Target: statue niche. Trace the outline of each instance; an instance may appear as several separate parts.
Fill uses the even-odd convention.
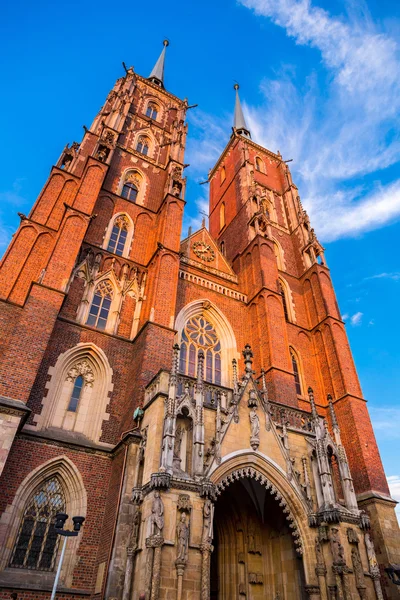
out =
[[[183,407],[181,412],[176,419],[175,436],[173,456],[173,469],[175,473],[191,475],[192,473],[193,436],[193,423],[192,419],[189,415],[189,411],[187,407]]]

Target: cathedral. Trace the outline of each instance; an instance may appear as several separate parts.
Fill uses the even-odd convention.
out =
[[[398,598],[400,551],[399,529],[366,404],[362,393],[322,247],[304,209],[286,160],[254,142],[244,117],[236,84],[233,128],[220,157],[209,172],[209,225],[181,236],[185,199],[186,112],[192,107],[164,87],[166,42],[150,75],[145,78],[126,66],[82,140],[66,145],[29,215],[19,213],[20,223],[0,264],[0,516],[0,599],[49,599],[56,579],[58,600],[380,600]]]

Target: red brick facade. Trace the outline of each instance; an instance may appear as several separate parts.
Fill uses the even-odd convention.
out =
[[[143,401],[145,387],[161,369],[170,369],[176,317],[191,301],[208,301],[218,309],[233,329],[238,353],[248,342],[254,351],[254,367],[257,377],[264,368],[270,401],[310,411],[307,388],[312,386],[319,413],[327,414],[327,394],[332,395],[356,490],[362,498],[388,497],[389,491],[325,259],[302,205],[288,168],[279,155],[270,152],[235,132],[210,175],[210,234],[204,228],[180,243],[184,201],[183,159],[186,133],[185,112],[188,104],[130,70],[116,84],[80,145],[66,150],[53,170],[30,215],[23,219],[0,265],[0,321],[1,325],[0,396],[7,402],[19,401],[28,407],[27,419],[12,444],[2,475],[1,511],[11,506],[18,488],[34,469],[57,456],[67,456],[81,476],[87,495],[86,520],[77,551],[79,557],[68,589],[57,598],[103,598],[107,577],[99,578],[99,565],[108,566],[114,540],[126,446],[120,442],[125,433],[134,429],[133,412]],[[112,371],[112,388],[107,392],[106,413],[98,440],[61,435],[50,425],[39,426],[46,399],[50,401],[59,357],[80,344],[93,344],[104,353]],[[86,290],[104,276],[114,282],[113,329],[102,331],[86,324],[91,299]],[[117,213],[127,215],[134,225],[130,251],[121,257],[105,247],[111,221]],[[8,598],[14,589],[20,598],[48,598],[50,594],[29,589],[29,574],[24,573],[20,585],[14,587],[1,580],[0,598]],[[137,203],[123,198],[121,191],[127,172],[138,178]],[[135,150],[139,132],[148,136],[150,146],[147,156]],[[291,350],[297,357],[302,393],[296,393]],[[157,120],[145,116],[149,99],[158,104]],[[209,261],[194,250],[210,246]],[[285,315],[279,279],[285,295]],[[384,546],[382,532],[376,539]]]

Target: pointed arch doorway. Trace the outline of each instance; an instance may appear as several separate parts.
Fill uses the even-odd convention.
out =
[[[214,550],[211,556],[210,581],[210,600],[304,600],[306,597],[304,589],[305,584],[303,562],[296,550],[293,536],[282,507],[259,481],[248,477],[238,479],[225,488],[215,504],[214,521]]]

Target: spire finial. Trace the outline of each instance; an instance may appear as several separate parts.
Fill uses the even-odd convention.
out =
[[[163,49],[153,69],[148,78],[151,82],[163,88],[164,88],[164,73],[165,57],[166,49],[169,44],[169,42],[166,38],[163,42]]]
[[[317,421],[319,417],[318,416],[314,399],[313,389],[310,386],[308,389],[309,400],[311,405],[313,419]]]
[[[328,400],[331,418],[332,423],[332,427],[335,431],[335,429],[339,430],[339,427],[336,415],[333,404],[332,396],[329,393],[327,397]]]
[[[233,127],[236,132],[241,135],[251,139],[251,135],[246,123],[243,113],[240,101],[239,92],[238,93],[239,87],[239,83],[234,83],[234,89],[236,93],[235,105],[234,116],[234,123]]]

